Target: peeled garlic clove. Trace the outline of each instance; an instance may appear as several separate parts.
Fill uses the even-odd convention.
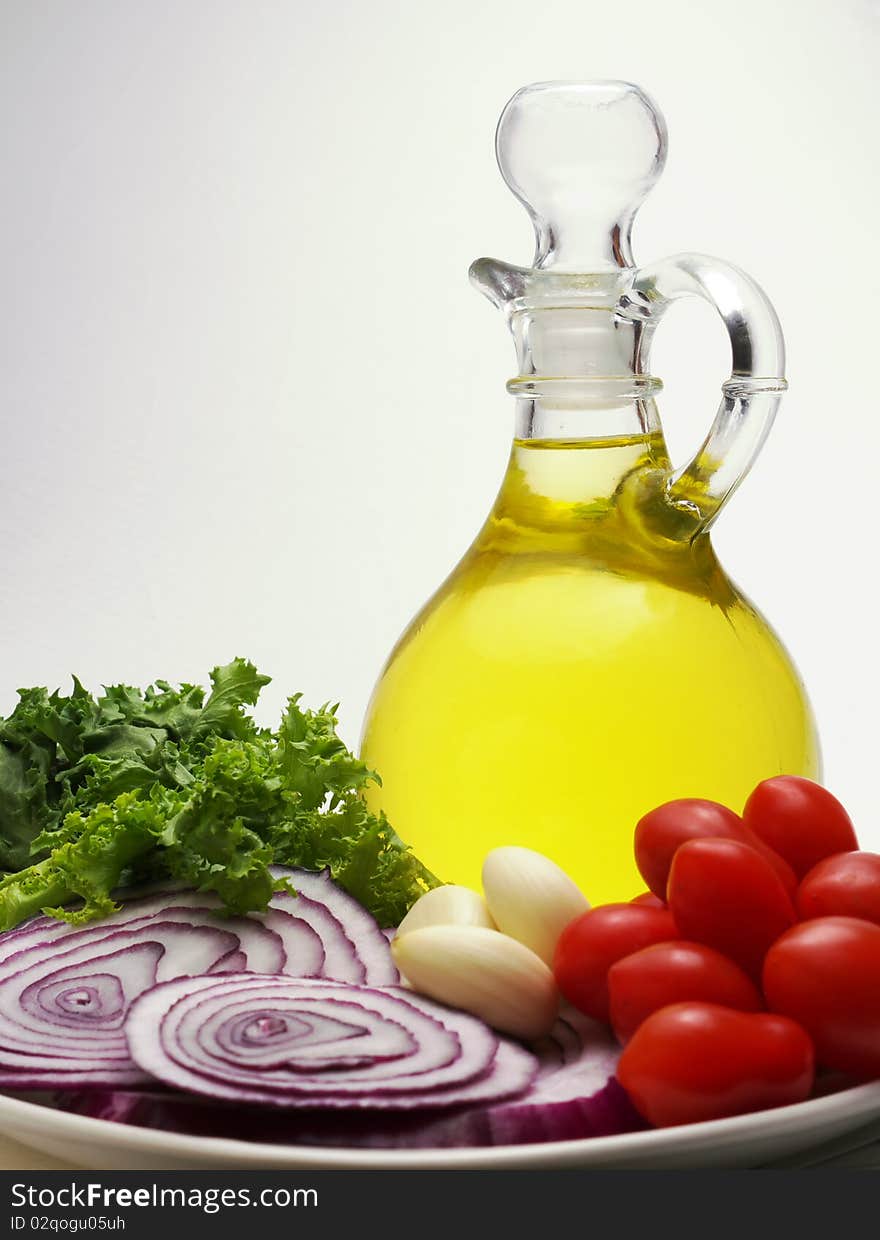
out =
[[[544,963],[524,945],[493,929],[471,926],[434,925],[414,930],[396,937],[391,946],[395,962],[413,990],[479,1017],[498,1031],[525,1039],[538,1038],[548,1033],[556,1020],[559,998],[553,975]]]
[[[481,926],[485,928],[495,928],[483,896],[469,888],[448,883],[428,891],[415,902],[400,924],[397,931],[398,936],[430,925],[444,925]]]
[[[493,849],[485,858],[482,874],[486,902],[494,922],[501,931],[527,946],[551,967],[556,945],[564,927],[589,908],[588,902],[572,879],[555,863],[543,855],[530,849],[516,846],[506,846]]]

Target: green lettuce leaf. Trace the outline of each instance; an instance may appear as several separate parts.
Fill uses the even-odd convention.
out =
[[[265,909],[274,891],[288,885],[271,874],[273,864],[325,869],[385,925],[396,925],[417,897],[437,883],[394,832],[384,815],[372,813],[362,794],[379,777],[349,751],[337,733],[336,707],[302,709],[299,694],[291,697],[276,733],[258,727],[248,711],[269,679],[246,660],[238,659],[212,672],[209,696],[199,686],[158,681],[143,692],[126,685],[111,686],[94,699],[76,679],[69,697],[39,689],[22,690],[16,710],[0,724],[0,865],[9,872],[0,881],[0,930],[40,910],[80,923],[108,914],[133,883],[171,878],[218,894],[230,913]]]

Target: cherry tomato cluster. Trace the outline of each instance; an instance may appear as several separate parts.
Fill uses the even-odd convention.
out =
[[[880,1077],[880,856],[859,851],[852,823],[842,804],[821,786],[801,777],[783,776],[763,781],[751,794],[741,816],[720,804],[694,798],[669,802],[648,813],[635,827],[635,861],[649,889],[629,903],[591,908],[564,929],[557,946],[553,969],[561,992],[580,1011],[611,1026],[624,1047],[617,1075],[640,1113],[657,1127],[717,1118],[805,1100],[813,1090],[816,1068],[861,1081]]]

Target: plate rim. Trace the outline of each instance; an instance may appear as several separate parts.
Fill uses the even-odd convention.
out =
[[[530,1161],[546,1164],[563,1157],[567,1163],[579,1153],[593,1151],[597,1157],[640,1157],[687,1148],[692,1141],[729,1143],[730,1139],[753,1136],[754,1126],[772,1130],[801,1118],[820,1121],[836,1117],[855,1103],[854,1128],[863,1116],[860,1104],[869,1108],[872,1102],[880,1117],[880,1081],[873,1081],[794,1104],[717,1120],[626,1134],[514,1145],[400,1149],[372,1149],[253,1142],[224,1137],[200,1136],[138,1126],[78,1114],[0,1093],[0,1117],[8,1120],[7,1135],[29,1146],[28,1136],[21,1137],[16,1117],[30,1130],[34,1121],[56,1127],[58,1136],[92,1137],[147,1154],[236,1158],[255,1170],[260,1159],[291,1159],[291,1169],[325,1170],[330,1169],[375,1170],[393,1167],[427,1168],[433,1161],[438,1169],[464,1169],[477,1157],[487,1166],[502,1168],[508,1163]]]

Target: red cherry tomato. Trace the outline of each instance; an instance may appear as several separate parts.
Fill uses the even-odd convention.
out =
[[[806,1100],[814,1080],[814,1055],[809,1036],[792,1019],[764,1013],[743,1013],[710,1003],[682,1003],[666,1007],[647,1018],[623,1050],[616,1075],[638,1111],[653,1125],[662,1127],[716,1119]]]
[[[796,902],[799,916],[804,919],[833,915],[850,916],[880,924],[880,855],[857,851],[835,855],[824,859],[811,869],[802,881],[797,893]]]
[[[600,906],[586,911],[564,929],[557,944],[554,959],[554,971],[557,983],[563,995],[574,1007],[595,1019],[609,1023],[609,1003],[607,977],[610,966],[618,960],[654,943],[679,937],[672,917],[668,910],[630,903]]]
[[[748,844],[728,839],[697,839],[682,845],[676,852],[670,872],[668,888],[670,910],[683,938],[692,939],[712,947],[741,965],[749,975],[759,980],[764,957],[771,944],[797,920],[793,904],[782,882],[766,860]]]
[[[608,975],[611,1024],[618,1039],[624,1044],[652,1013],[664,1007],[684,1001],[704,1001],[743,1011],[761,1011],[764,1007],[760,993],[745,972],[734,962],[713,949],[699,943],[677,940],[652,945],[622,959],[611,966]]]
[[[666,908],[665,902],[649,890],[632,898],[630,902],[634,904],[657,908]]]
[[[841,803],[823,786],[805,778],[794,776],[781,776],[766,780],[758,785],[747,800],[743,813],[744,822],[764,843],[781,855],[800,879],[821,860],[834,854],[859,849],[852,821]]]
[[[817,1060],[821,1065],[865,1080],[880,1077],[880,926],[854,918],[833,916],[804,921],[787,931],[769,950],[764,967],[764,990],[769,1008],[799,1021],[815,1042]]]
[[[674,854],[680,845],[690,840],[700,838],[720,838],[735,839],[753,845],[777,871],[786,888],[793,894],[797,885],[797,878],[789,865],[751,832],[735,812],[718,803],[708,800],[685,798],[663,804],[641,818],[635,829],[634,849],[637,866],[649,889],[661,899],[666,899],[669,872]]]

